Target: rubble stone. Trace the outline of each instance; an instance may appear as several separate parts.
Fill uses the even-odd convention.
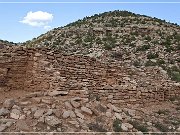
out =
[[[3,104],[4,107],[7,108],[12,108],[13,106],[14,104],[15,106],[15,100],[13,99],[7,99]]]
[[[52,116],[46,116],[45,119],[45,123],[46,123],[50,126],[54,127],[61,123],[60,119],[56,118],[58,117]]]

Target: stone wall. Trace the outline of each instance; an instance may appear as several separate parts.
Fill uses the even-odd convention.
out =
[[[11,90],[17,90],[19,89],[29,91],[57,91],[68,92],[67,96],[72,97],[76,96],[89,99],[90,100],[102,100],[107,101],[113,103],[141,103],[153,101],[160,101],[167,100],[169,97],[179,95],[180,93],[180,85],[169,80],[164,80],[158,73],[158,69],[153,69],[149,71],[145,71],[149,76],[138,73],[134,73],[131,70],[119,65],[116,63],[104,63],[96,60],[96,59],[84,56],[65,55],[60,52],[51,50],[46,48],[41,48],[37,49],[29,48],[29,49],[21,47],[13,47],[0,50],[0,87],[2,87]]]

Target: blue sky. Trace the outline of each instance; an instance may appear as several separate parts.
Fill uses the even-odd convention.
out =
[[[97,13],[100,13],[108,11],[119,10],[127,10],[135,13],[142,14],[150,16],[159,18],[168,21],[180,24],[180,3],[172,4],[164,4],[127,4],[91,4],[77,4],[73,3],[69,4],[22,4],[24,3],[14,4],[16,3],[6,4],[0,3],[0,39],[16,42],[22,42],[28,40],[29,40],[42,34],[48,31],[48,30],[43,27],[37,27],[29,25],[26,23],[19,22],[26,16],[29,11],[35,12],[39,11],[46,12],[50,14],[54,17],[50,19],[52,20],[47,24],[48,27],[51,26],[51,29],[56,27],[63,26],[69,23],[77,20],[82,18],[86,16],[90,16]],[[159,0],[159,2],[170,2],[170,0]],[[84,0],[68,0],[74,2],[74,1],[78,1],[80,2]],[[0,0],[0,2],[7,2],[7,0]],[[105,2],[109,0],[96,0],[97,1],[103,1]],[[180,2],[180,0],[172,0],[175,2]],[[21,2],[23,0],[16,0],[17,3],[17,1]],[[150,2],[157,1],[153,0],[149,0]],[[129,0],[127,1],[131,1],[135,2],[135,0]],[[88,0],[92,2],[93,2],[94,0]],[[114,0],[114,2],[118,1],[119,0]],[[8,0],[13,2],[15,2],[12,0]],[[29,0],[30,1],[28,2],[33,1],[35,0]],[[137,1],[140,2],[144,0],[142,0]],[[44,1],[42,0],[37,0],[40,1]],[[59,1],[57,0],[52,0],[55,1]],[[27,2],[27,0],[26,1],[23,2]]]

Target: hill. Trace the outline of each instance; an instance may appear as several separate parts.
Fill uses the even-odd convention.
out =
[[[71,132],[77,132],[77,134],[86,132],[98,134],[117,134],[112,132],[137,132],[137,134],[147,134],[144,132],[161,132],[180,132],[180,83],[178,83],[180,75],[179,68],[179,26],[158,19],[140,15],[125,11],[114,11],[88,17],[63,27],[54,29],[39,37],[25,43],[23,43],[27,46],[13,45],[8,46],[9,42],[3,41],[0,50],[0,132],[34,132],[41,133],[50,132],[61,134],[61,132],[67,134]],[[95,133],[97,132],[106,132],[104,133]]]
[[[65,53],[85,55],[97,58],[103,61],[116,61],[133,68],[140,68],[156,66],[162,69],[162,72],[169,75],[174,81],[180,81],[180,54],[179,56],[180,48],[180,27],[176,24],[169,23],[163,20],[156,18],[149,17],[144,15],[135,14],[127,11],[114,11],[110,12],[107,12],[82,19],[67,25],[68,26],[56,28],[32,40],[25,43],[26,46],[31,47],[40,47],[44,46],[60,50]]]

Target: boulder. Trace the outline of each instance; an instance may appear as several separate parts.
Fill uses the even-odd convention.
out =
[[[10,113],[10,111],[8,109],[2,108],[0,110],[0,116],[4,116]]]
[[[132,129],[133,127],[134,126],[128,123],[124,123],[124,124],[128,129]]]
[[[72,106],[75,108],[81,107],[80,106],[81,104],[80,103],[73,100],[70,101]]]
[[[180,126],[176,129],[178,133],[179,131],[180,133]]]
[[[112,117],[112,113],[110,112],[106,112],[106,115],[108,118]]]
[[[70,117],[72,118],[76,118],[76,116],[74,112],[75,111],[70,111]]]
[[[49,125],[49,126],[56,127],[57,125],[61,123],[61,120],[54,116],[46,116],[45,119],[45,123]]]
[[[66,109],[72,109],[73,108],[71,104],[67,101],[63,104],[65,104]]]
[[[1,124],[3,125],[0,125],[0,132],[3,132],[6,128],[7,130],[7,126],[5,124]]]
[[[128,129],[124,123],[122,123],[121,128],[123,131],[128,131]]]
[[[54,90],[56,91],[49,92],[48,95],[51,96],[57,96],[61,95],[64,96],[68,94],[68,91],[60,91]]]
[[[19,119],[21,115],[21,114],[20,110],[16,109],[13,109],[10,114],[10,117],[14,119]]]
[[[61,109],[53,109],[53,113],[54,113],[57,118],[58,116],[58,118],[62,116],[63,112]]]
[[[90,115],[94,114],[93,113],[89,108],[83,106],[82,108],[81,106],[81,110],[86,113]]]
[[[81,101],[81,98],[79,97],[75,97],[70,99],[72,100],[70,101]]]
[[[84,122],[84,120],[80,118],[77,118],[77,119],[82,125]]]
[[[47,104],[52,104],[54,102],[50,99],[42,99],[41,102]]]
[[[42,116],[45,112],[45,110],[43,109],[39,109],[37,110],[36,110],[34,114],[34,118],[38,118]]]
[[[7,108],[12,108],[15,104],[15,100],[11,99],[7,99],[3,104],[4,107]]]
[[[30,129],[26,122],[23,120],[18,120],[16,123],[16,127],[21,131],[30,131]]]
[[[136,116],[136,110],[128,109],[129,108],[124,108],[124,111],[128,113],[129,115],[133,117]]]
[[[84,115],[80,113],[80,110],[76,109],[75,108],[75,112],[76,116],[82,119],[84,119]]]
[[[21,107],[17,106],[18,105],[13,105],[12,109],[16,109],[21,110]]]
[[[46,113],[43,115],[47,115],[48,116],[53,114],[53,110],[52,109],[48,109]]]
[[[115,113],[115,117],[120,120],[122,120],[123,119],[121,115],[119,113]]]
[[[64,111],[62,117],[66,119],[67,118],[70,116],[70,111]]]
[[[122,110],[118,108],[113,105],[111,105],[111,107],[114,112],[118,112],[118,113],[122,112]]]
[[[76,126],[75,127],[79,128],[77,127],[79,127],[79,123],[78,122],[74,120],[75,121],[67,121],[71,124]]]

